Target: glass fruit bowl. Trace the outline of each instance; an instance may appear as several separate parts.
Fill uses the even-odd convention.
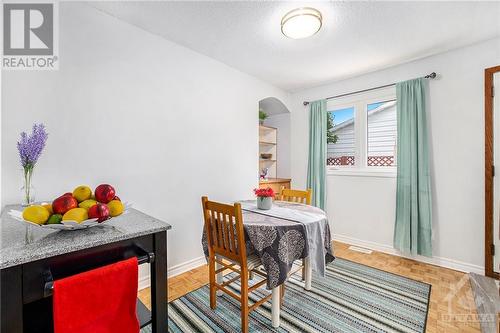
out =
[[[87,229],[98,225],[103,224],[115,218],[111,217],[103,222],[97,222],[98,218],[94,218],[85,220],[81,222],[74,221],[70,220],[65,220],[60,223],[54,224],[39,224],[23,219],[23,212],[15,209],[11,209],[8,213],[14,219],[25,223],[28,225],[32,226],[46,229],[65,230],[76,230]],[[126,214],[131,206],[132,205],[128,203],[124,203],[124,212],[118,216]],[[40,205],[46,204],[48,203],[40,203]]]

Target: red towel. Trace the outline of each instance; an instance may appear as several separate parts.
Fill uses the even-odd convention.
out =
[[[113,264],[62,279],[54,282],[53,304],[54,324],[54,333],[139,333],[139,324],[136,313],[136,303],[138,287],[138,263],[136,257]]]

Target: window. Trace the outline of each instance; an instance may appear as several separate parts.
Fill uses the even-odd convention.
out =
[[[365,93],[346,96],[328,101],[327,107],[328,113],[327,122],[327,166],[332,170],[367,171],[377,171],[384,170],[393,172],[396,162],[397,122],[395,87],[391,87],[370,91]]]

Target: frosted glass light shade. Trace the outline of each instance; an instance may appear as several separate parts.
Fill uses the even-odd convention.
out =
[[[281,23],[281,30],[284,35],[290,38],[295,39],[299,39],[309,37],[313,35],[319,31],[322,25],[322,16],[320,12],[313,8],[308,7],[304,8],[298,8],[293,10],[289,12],[282,18]]]

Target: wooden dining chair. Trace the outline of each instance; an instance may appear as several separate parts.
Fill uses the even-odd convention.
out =
[[[299,190],[282,188],[280,192],[280,196],[279,200],[284,201],[302,203],[307,205],[311,205],[312,199],[312,189],[303,190]],[[306,274],[306,269],[304,260],[302,260],[302,280],[305,280]]]
[[[205,195],[202,199],[205,229],[208,243],[209,263],[210,305],[212,309],[215,309],[217,304],[217,290],[221,290],[241,303],[241,325],[243,333],[248,332],[249,320],[249,313],[272,297],[271,294],[259,300],[250,306],[248,302],[249,300],[249,293],[254,291],[263,285],[267,282],[267,275],[261,271],[256,269],[261,265],[260,258],[256,255],[247,256],[244,234],[241,205],[237,203],[230,205],[209,201]],[[216,275],[221,273],[225,270],[231,270],[237,273],[237,275],[224,282],[219,283],[216,278]],[[225,287],[239,279],[241,280],[241,292],[240,296],[229,290]],[[263,277],[263,280],[249,287],[249,272],[257,274]],[[222,267],[216,270],[216,263]]]
[[[284,201],[301,203],[309,205],[311,205],[312,199],[312,189],[303,190],[299,190],[282,188],[280,192],[279,200]]]

